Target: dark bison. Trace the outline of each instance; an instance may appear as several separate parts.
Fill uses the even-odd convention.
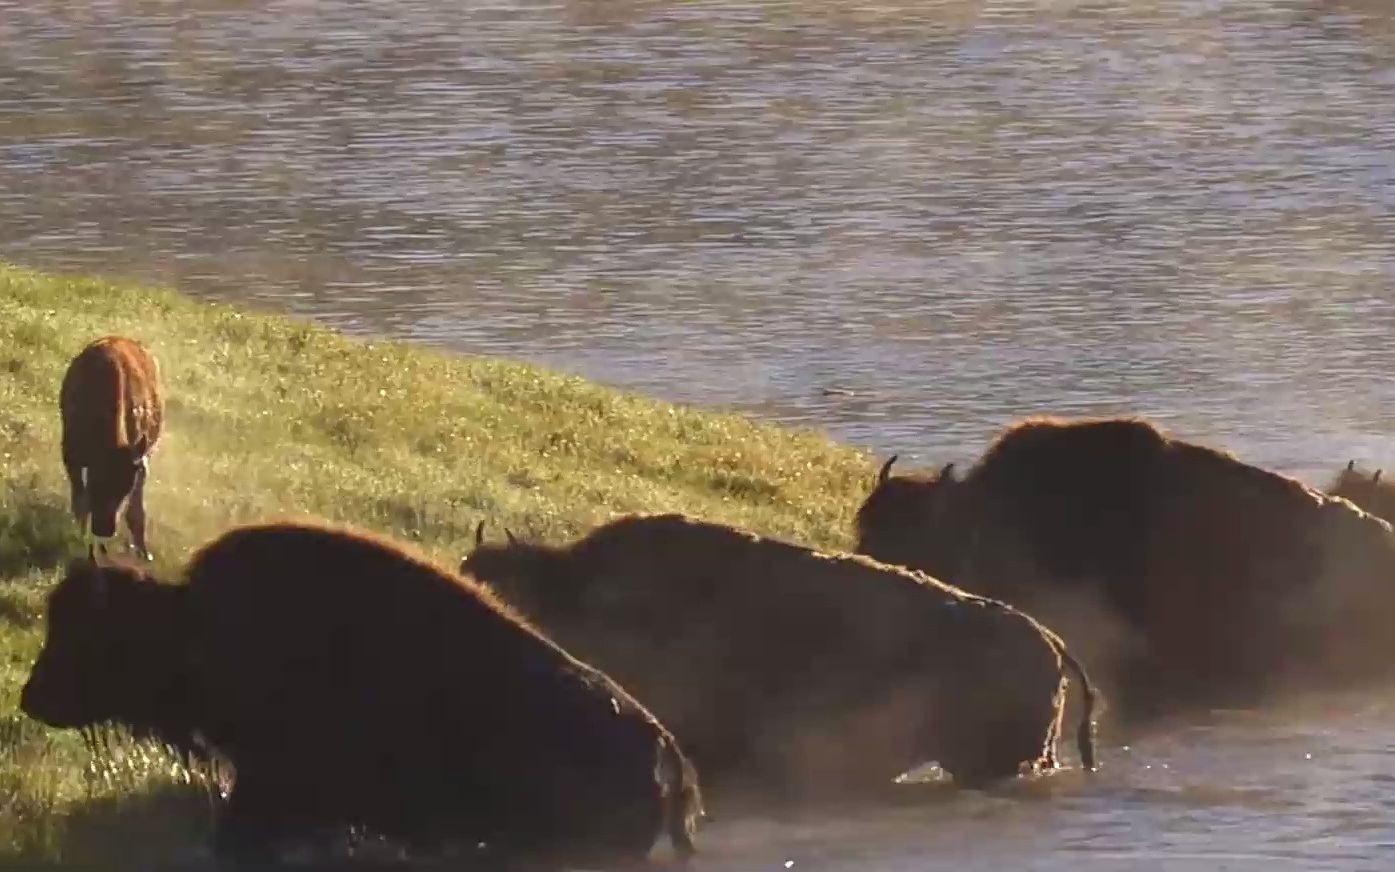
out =
[[[149,559],[145,536],[144,488],[148,470],[148,459],[159,438],[163,424],[163,405],[158,364],[153,355],[138,341],[110,335],[90,343],[71,362],[62,381],[60,396],[63,460],[70,483],[72,512],[86,535],[89,525],[94,536],[105,538],[115,535],[116,519],[124,504],[126,521],[135,551]]]
[[[884,561],[924,570],[977,593],[1011,601],[1065,631],[1097,672],[1116,673],[1117,692],[1136,701],[1247,701],[1295,683],[1370,676],[1388,665],[1388,617],[1395,577],[1395,540],[1387,523],[1288,478],[1244,463],[1229,454],[1169,437],[1142,419],[1064,421],[1036,418],[1007,429],[968,473],[957,477],[952,463],[933,475],[891,476],[889,460],[856,517],[858,551]],[[1070,616],[1084,601],[1099,605],[1088,622]],[[1111,622],[1107,639],[1097,632]]]
[[[1382,479],[1383,470],[1379,469],[1369,476],[1357,469],[1354,461],[1350,461],[1345,469],[1341,471],[1328,488],[1328,493],[1346,499],[1365,511],[1389,522],[1395,518],[1395,483]]]
[[[411,844],[461,839],[485,841],[502,852],[550,859],[637,858],[648,854],[658,833],[666,833],[680,857],[693,853],[692,830],[701,809],[696,776],[670,733],[620,686],[551,643],[478,585],[370,535],[303,523],[236,528],[205,546],[187,567],[187,585],[164,585],[134,566],[76,562],[49,598],[46,641],[22,694],[21,707],[31,717],[60,728],[115,722],[207,744],[231,765],[236,777],[218,828],[217,850],[231,856],[259,856],[289,839],[354,825]]]
[[[1087,701],[1077,740],[1084,764],[1093,769],[1093,688],[1058,636],[1012,607],[962,592],[924,576],[851,555],[827,554],[676,515],[620,518],[564,548],[517,542],[476,545],[461,569],[494,587],[563,644],[633,688],[678,735],[708,781],[773,794],[783,799],[820,799],[885,790],[899,774],[934,759],[961,784],[980,785],[1023,771],[1054,769],[1069,669],[1079,678]]]

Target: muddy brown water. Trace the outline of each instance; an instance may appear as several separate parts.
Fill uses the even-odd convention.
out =
[[[304,313],[351,332],[394,335],[469,352],[528,358],[676,400],[741,409],[926,463],[970,459],[1005,421],[1028,412],[1149,413],[1182,433],[1229,446],[1248,458],[1317,481],[1349,458],[1395,466],[1395,297],[1395,11],[1380,0],[883,0],[480,2],[0,0],[0,256],[43,268],[91,270],[171,283],[195,295]],[[1377,869],[1395,859],[1395,709],[1368,695],[1278,711],[1221,714],[1131,743],[1107,741],[1104,773],[1016,796],[966,796],[920,808],[810,818],[722,820],[709,831],[704,869]]]

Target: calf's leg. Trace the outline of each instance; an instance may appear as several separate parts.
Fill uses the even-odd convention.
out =
[[[146,462],[142,462],[137,472],[132,492],[127,504],[124,515],[134,550],[147,562],[153,558],[147,547],[145,532],[146,517],[143,494],[146,480],[148,467]]]

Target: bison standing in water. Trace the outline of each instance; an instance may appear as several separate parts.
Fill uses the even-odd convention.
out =
[[[1363,510],[1389,522],[1395,519],[1395,484],[1388,480],[1382,481],[1382,469],[1369,476],[1355,468],[1355,462],[1351,461],[1327,489],[1331,495],[1344,498]]]
[[[76,727],[113,721],[192,742],[196,734],[231,764],[236,776],[216,837],[220,854],[257,857],[288,839],[350,824],[410,843],[446,839],[484,840],[504,852],[569,860],[641,858],[663,832],[681,856],[691,854],[693,825],[701,810],[696,776],[670,733],[638,703],[603,674],[564,653],[472,581],[441,570],[385,541],[367,535],[301,523],[236,528],[204,547],[187,567],[187,585],[164,585],[132,566],[77,562],[49,598],[47,638],[20,699],[23,712],[54,727]]]
[[[961,784],[978,786],[1028,770],[1054,769],[1069,670],[1079,677],[1086,701],[1077,738],[1083,763],[1093,769],[1093,687],[1059,638],[1026,615],[1000,603],[969,595],[924,576],[851,555],[832,555],[675,515],[617,519],[564,548],[524,543],[478,544],[461,569],[492,586],[561,643],[634,689],[677,734],[709,782],[718,779],[795,799],[881,792],[901,773],[934,759]]]
[[[1395,602],[1395,539],[1386,523],[1291,479],[1241,462],[1229,454],[1168,437],[1146,422],[1132,419],[1065,421],[1038,418],[1009,428],[964,477],[955,476],[953,464],[930,476],[890,476],[890,460],[857,515],[858,551],[878,559],[931,572],[967,589],[1013,602],[1065,631],[1098,671],[1118,673],[1119,693],[1132,702],[1182,701],[1245,702],[1294,684],[1365,678],[1390,671],[1389,609]],[[1112,621],[1125,643],[1105,662],[1099,630]],[[1071,612],[1091,601],[1111,620],[1072,625]]]
[[[72,512],[83,530],[101,538],[115,536],[117,516],[123,508],[135,551],[149,560],[145,536],[144,488],[148,470],[148,459],[162,433],[163,405],[158,364],[153,355],[136,340],[110,335],[90,343],[72,360],[61,383],[62,457],[70,483]]]

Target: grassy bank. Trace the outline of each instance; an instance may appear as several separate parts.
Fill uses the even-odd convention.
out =
[[[399,343],[355,341],[303,322],[196,302],[169,291],[47,275],[0,264],[0,725],[0,868],[42,862],[135,869],[193,848],[207,831],[208,809],[164,758],[131,748],[128,760],[94,769],[76,736],[46,731],[16,712],[18,693],[41,640],[43,596],[68,558],[81,552],[59,459],[58,388],[65,365],[87,340],[117,332],[147,342],[162,363],[167,396],[168,428],[153,461],[147,496],[157,568],[172,576],[190,550],[232,522],[307,514],[355,523],[412,541],[450,566],[469,548],[477,521],[547,540],[564,540],[618,513],[677,510],[811,543],[846,546],[851,513],[874,473],[868,458],[815,434],[789,431],[739,417],[672,406],[527,365],[493,359],[453,356]]]

